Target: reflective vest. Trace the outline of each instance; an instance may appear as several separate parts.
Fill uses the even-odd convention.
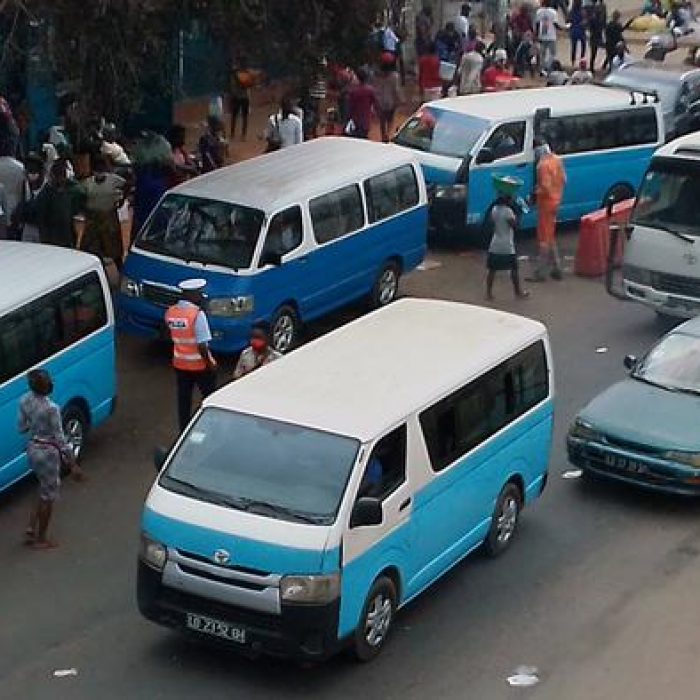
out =
[[[186,306],[174,305],[169,308],[165,315],[165,320],[170,332],[173,345],[173,366],[179,370],[198,372],[207,369],[207,363],[199,351],[195,329],[196,319],[201,310],[195,306]]]

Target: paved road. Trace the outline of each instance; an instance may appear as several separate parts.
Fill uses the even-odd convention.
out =
[[[0,497],[0,698],[130,698],[242,698],[348,697],[421,699],[431,697],[485,700],[523,697],[552,700],[681,697],[683,689],[697,689],[696,585],[700,505],[561,479],[566,467],[562,436],[576,408],[622,374],[621,359],[626,352],[641,352],[663,329],[652,313],[606,297],[599,282],[572,278],[535,288],[531,300],[514,302],[504,280],[497,289],[500,305],[544,320],[551,330],[558,374],[558,414],[549,486],[539,504],[526,512],[515,547],[499,561],[473,556],[401,614],[394,638],[380,660],[361,667],[342,657],[314,669],[271,660],[252,662],[190,643],[141,619],[134,605],[134,575],[140,506],[153,475],[150,456],[154,445],[169,442],[174,427],[173,384],[162,350],[127,339],[119,340],[120,402],[116,418],[93,436],[84,464],[92,479],[86,484],[68,484],[59,507],[56,529],[62,549],[47,553],[28,552],[19,542],[32,489],[25,484]],[[441,266],[405,279],[405,293],[479,302],[483,272],[480,255],[432,255]],[[504,678],[520,663],[540,668],[540,685],[528,690],[508,688]],[[53,669],[77,668],[78,677],[53,678]]]

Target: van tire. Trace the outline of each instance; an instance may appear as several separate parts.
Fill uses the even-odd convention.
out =
[[[271,322],[270,327],[271,343],[274,349],[283,354],[287,353],[295,348],[299,341],[299,337],[301,332],[301,323],[297,311],[290,305],[283,305],[276,311]]]
[[[388,261],[382,268],[374,284],[370,297],[370,301],[372,308],[377,309],[386,306],[392,302],[397,298],[398,294],[400,275],[400,266],[394,261]]]
[[[356,659],[361,662],[368,662],[377,657],[383,648],[390,634],[397,607],[397,592],[395,584],[389,577],[381,576],[374,581],[363,607],[359,624],[354,634],[353,649]]]
[[[68,442],[71,446],[76,460],[79,460],[82,454],[89,427],[89,421],[83,409],[76,404],[69,404],[62,413],[62,424],[64,433]]]
[[[507,550],[515,535],[523,502],[521,491],[516,484],[509,482],[503,488],[498,496],[492,517],[490,528],[484,543],[484,550],[489,557],[497,557]]]

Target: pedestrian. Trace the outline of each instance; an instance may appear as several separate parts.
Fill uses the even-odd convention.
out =
[[[356,71],[358,82],[348,90],[347,101],[348,119],[345,126],[345,134],[357,138],[368,138],[371,125],[372,114],[378,115],[380,110],[376,91],[369,83],[369,74],[366,68],[362,67]]]
[[[487,68],[483,72],[481,80],[484,91],[498,91],[507,89],[511,86],[513,79],[513,74],[507,67],[507,53],[505,49],[499,47],[494,54],[494,62]]]
[[[596,69],[596,61],[599,49],[605,47],[604,36],[604,31],[607,20],[607,9],[604,0],[593,0],[593,4],[589,11],[588,27],[589,29],[590,54],[590,69],[594,74]]]
[[[254,81],[252,73],[248,70],[246,58],[240,52],[236,57],[231,73],[229,96],[230,118],[230,128],[231,140],[235,139],[239,116],[241,127],[241,140],[245,141],[247,133],[250,110],[250,91]]]
[[[522,289],[519,276],[518,262],[515,244],[515,233],[518,223],[517,207],[512,196],[508,192],[500,191],[490,214],[493,225],[493,233],[488,250],[487,260],[486,298],[493,301],[493,287],[497,271],[508,270],[516,297],[523,298],[530,296],[528,292]]]
[[[70,248],[74,248],[76,244],[75,218],[80,212],[82,208],[82,196],[79,187],[75,181],[69,179],[66,162],[63,158],[53,162],[47,182],[36,197],[29,203],[26,209],[30,216],[34,216],[39,230],[39,237],[41,243]]]
[[[453,22],[448,22],[443,30],[438,33],[435,40],[436,49],[440,60],[451,63],[456,64],[462,51],[463,41]]]
[[[530,280],[536,282],[544,282],[548,270],[552,279],[561,280],[562,274],[556,236],[557,215],[561,202],[566,181],[566,177],[562,161],[557,155],[552,152],[547,142],[541,137],[535,137],[536,181],[535,199],[538,210],[537,236],[538,246],[538,255],[535,273]]]
[[[603,70],[611,70],[613,61],[617,52],[617,48],[621,42],[624,44],[623,34],[625,29],[620,20],[621,15],[619,10],[614,10],[612,14],[611,19],[605,26],[605,40],[606,56],[603,65]]]
[[[45,186],[47,181],[45,169],[45,163],[42,157],[35,153],[29,153],[25,162],[25,170],[26,174],[22,200],[17,211],[17,216],[21,230],[21,240],[25,242],[40,242],[40,232],[36,212],[33,208],[33,204]]]
[[[29,437],[26,452],[29,466],[38,482],[38,494],[31,511],[25,535],[25,543],[38,550],[54,549],[58,542],[48,538],[48,530],[55,502],[59,496],[62,465],[78,480],[83,479],[83,473],[77,465],[73,451],[64,434],[59,407],[50,398],[53,391],[53,382],[48,372],[42,369],[35,369],[28,373],[29,392],[20,399],[18,426],[19,431]]]
[[[543,76],[550,69],[552,61],[556,59],[557,51],[557,29],[561,28],[558,23],[558,18],[557,11],[551,7],[551,0],[542,0],[541,6],[537,11],[535,17],[538,42],[540,46],[540,69]]]
[[[433,42],[433,16],[432,9],[429,5],[425,5],[415,18],[415,44],[416,54],[419,58],[428,52]]]
[[[535,76],[535,66],[537,59],[537,52],[532,31],[526,31],[523,36],[515,51],[514,58],[514,73],[517,77],[524,78],[527,72],[533,80]]]
[[[630,54],[624,41],[619,42],[615,48],[613,56],[610,65],[610,72],[617,70],[630,61]]]
[[[255,323],[252,328],[249,346],[242,352],[234,370],[233,379],[236,380],[280,358],[281,354],[274,349],[271,344],[270,331],[270,326],[265,322],[260,321]]]
[[[386,143],[390,140],[390,136],[393,132],[393,127],[396,109],[403,100],[399,75],[396,69],[396,63],[392,56],[389,54],[383,58],[378,72],[374,81],[374,86],[377,96],[379,122],[382,142]]]
[[[12,240],[18,240],[21,235],[21,228],[17,219],[17,209],[23,197],[25,178],[25,170],[23,164],[15,158],[17,139],[4,134],[0,139],[0,183],[4,187],[7,209],[5,213],[7,224],[7,237]]]
[[[286,96],[282,98],[279,111],[268,118],[265,134],[266,144],[266,152],[270,152],[286,148],[303,142],[303,120],[295,113],[291,98],[292,97]]]
[[[593,82],[594,78],[593,73],[588,68],[587,60],[583,57],[579,62],[579,66],[577,70],[572,73],[569,84],[574,85],[579,85]]]
[[[197,175],[199,171],[196,161],[186,148],[186,128],[178,124],[174,124],[169,131],[168,140],[171,146],[173,165],[170,182],[170,186],[173,187]]]
[[[204,134],[200,137],[199,144],[199,151],[202,164],[202,169],[204,173],[211,172],[224,166],[226,161],[227,147],[227,143],[224,134],[224,125],[221,119],[215,115],[209,115],[207,118],[207,128]]]
[[[215,390],[217,364],[210,351],[209,347],[212,337],[207,318],[203,308],[206,279],[189,279],[183,281],[178,285],[183,297],[166,311],[165,318],[173,344],[173,358],[172,362],[176,376],[178,421],[181,432],[185,429],[192,415],[192,402],[195,385],[204,399]]]
[[[554,59],[551,64],[550,69],[546,75],[546,87],[558,87],[566,85],[569,81],[569,76],[563,68],[562,64],[558,59]]]
[[[576,64],[576,60],[579,47],[580,47],[580,58],[585,58],[586,54],[586,25],[582,0],[573,0],[572,6],[568,16],[569,33],[571,52],[571,65],[573,69]]]
[[[434,42],[418,60],[418,84],[422,101],[427,102],[438,99],[442,96],[443,84],[440,74],[440,60]]]
[[[460,10],[460,14],[457,19],[456,24],[457,31],[458,31],[462,42],[464,43],[467,38],[470,25],[470,20],[471,6],[467,3],[462,3]]]
[[[111,172],[107,160],[99,154],[92,157],[92,175],[81,183],[80,187],[84,201],[84,209],[86,218],[85,231],[80,244],[80,249],[98,256],[105,264],[105,259],[111,259],[119,274],[122,272],[124,251],[121,228],[117,210],[124,201],[126,182],[124,178]]]
[[[484,59],[485,45],[481,42],[476,42],[472,49],[464,53],[461,59],[456,77],[459,95],[475,94],[481,92],[481,76],[484,64]]]
[[[523,41],[529,32],[531,38],[534,37],[534,28],[531,15],[531,7],[526,3],[522,3],[511,16],[510,21],[512,36],[512,41],[515,51]]]

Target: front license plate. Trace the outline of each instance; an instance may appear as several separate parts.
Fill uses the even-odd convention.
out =
[[[622,456],[611,454],[605,454],[604,461],[607,467],[617,470],[640,474],[646,472],[646,466],[640,462]]]
[[[215,637],[241,644],[245,644],[247,636],[246,629],[238,626],[197,614],[187,613],[186,618],[186,625],[188,629]]]

